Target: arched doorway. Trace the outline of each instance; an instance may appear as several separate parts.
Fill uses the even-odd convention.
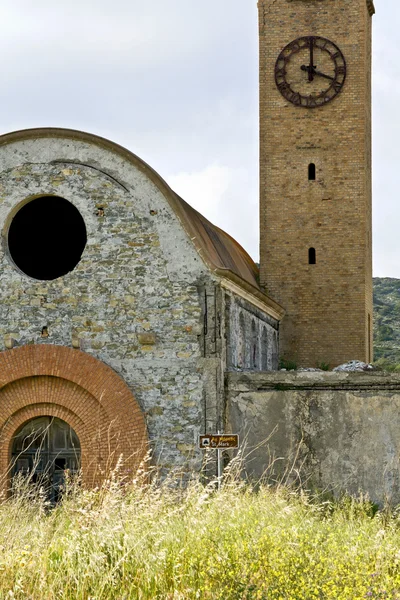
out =
[[[18,465],[13,466],[18,450],[14,447],[15,437],[31,420],[44,417],[58,419],[68,424],[78,436],[80,452],[80,473],[83,485],[91,487],[99,486],[122,457],[124,461],[120,471],[128,478],[134,477],[138,468],[142,468],[148,449],[147,431],[143,413],[133,394],[120,376],[108,366],[87,353],[71,348],[47,344],[26,345],[0,353],[1,388],[0,393],[0,492],[10,490],[10,477]]]
[[[79,439],[74,430],[64,421],[58,418],[47,416],[32,419],[23,425],[15,434],[12,446],[12,473],[13,477],[19,474],[27,476],[32,483],[37,483],[46,490],[49,501],[53,503],[57,502],[62,492],[66,470],[73,474],[79,470],[81,452]]]

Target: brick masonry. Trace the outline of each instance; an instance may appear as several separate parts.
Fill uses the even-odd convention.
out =
[[[122,453],[124,458],[123,467],[125,474],[134,473],[148,451],[148,438],[143,413],[125,382],[108,366],[91,356],[78,350],[55,345],[29,345],[0,353],[1,388],[0,393],[0,473],[7,473],[12,451],[13,436],[27,420],[41,416],[54,416],[62,419],[71,425],[80,439],[84,481],[91,485],[96,483],[115,466]]]
[[[371,23],[372,5],[364,0],[319,1],[311,0],[259,0],[260,60],[260,176],[261,282],[267,293],[285,308],[286,314],[281,325],[281,354],[303,366],[314,366],[322,361],[334,366],[351,359],[372,360],[372,255],[371,216]],[[339,46],[347,62],[347,78],[341,93],[325,106],[309,109],[295,106],[281,95],[275,84],[274,69],[277,56],[289,42],[306,35],[320,36],[330,40]],[[313,162],[316,166],[316,181],[308,181],[308,166]],[[316,265],[308,265],[308,248],[316,248]]]

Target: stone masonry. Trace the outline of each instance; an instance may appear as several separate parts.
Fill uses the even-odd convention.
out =
[[[172,192],[159,176],[137,157],[106,140],[78,132],[62,130],[33,130],[0,137],[0,227],[3,235],[0,253],[0,361],[13,362],[15,353],[31,348],[49,348],[51,357],[59,347],[75,354],[77,366],[87,354],[97,360],[75,380],[62,360],[56,371],[44,354],[35,354],[41,369],[21,365],[12,389],[25,391],[7,395],[7,410],[0,413],[0,458],[10,456],[10,441],[15,432],[9,423],[24,423],[18,415],[23,408],[27,416],[54,415],[65,420],[79,432],[92,431],[81,435],[83,466],[98,456],[87,443],[97,428],[104,436],[108,423],[118,422],[119,453],[129,456],[143,447],[144,437],[127,418],[119,419],[126,407],[119,411],[117,398],[111,411],[104,406],[106,387],[88,397],[85,380],[101,379],[103,365],[115,372],[140,408],[154,462],[165,471],[177,467],[190,474],[201,467],[203,455],[197,448],[197,435],[223,427],[225,409],[224,374],[227,363],[245,368],[278,368],[278,323],[284,311],[260,292],[225,269],[219,274],[207,262],[196,244],[196,238],[185,231]],[[79,262],[72,271],[56,279],[40,281],[27,276],[14,263],[8,245],[8,231],[13,218],[26,203],[43,196],[60,197],[72,203],[83,218],[87,233],[87,243]],[[238,338],[244,349],[239,360],[233,349]],[[96,403],[103,419],[100,426],[93,407]],[[250,260],[239,247],[237,251],[246,263]],[[46,236],[46,230],[38,228],[37,237]],[[39,401],[38,385],[46,402]],[[9,380],[2,382],[4,389],[11,385]],[[239,320],[246,324],[238,333]],[[28,381],[22,389],[19,379]]]

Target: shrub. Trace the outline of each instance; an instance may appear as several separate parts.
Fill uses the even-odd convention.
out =
[[[293,370],[297,370],[297,366],[296,362],[289,360],[288,360],[284,358],[280,358],[279,363],[279,369]]]
[[[329,364],[324,362],[317,363],[317,368],[321,369],[323,371],[328,371],[330,370],[330,366]]]

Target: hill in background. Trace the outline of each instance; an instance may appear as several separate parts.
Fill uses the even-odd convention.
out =
[[[388,278],[373,278],[374,329],[374,363],[386,369],[395,369],[400,371],[400,279]]]

